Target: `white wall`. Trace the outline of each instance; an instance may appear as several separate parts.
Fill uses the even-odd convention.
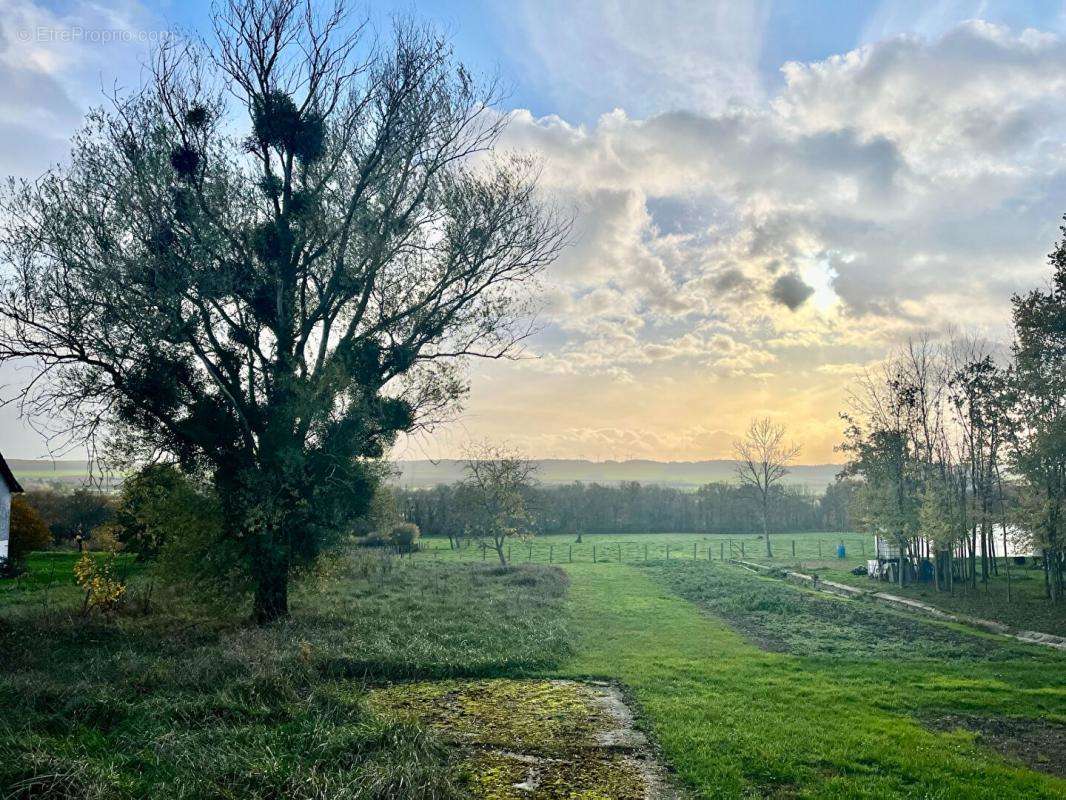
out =
[[[10,514],[11,494],[5,482],[0,478],[0,558],[6,558],[8,553]]]

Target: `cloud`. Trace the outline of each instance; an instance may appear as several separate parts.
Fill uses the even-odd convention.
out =
[[[840,384],[847,376],[910,333],[953,323],[1004,332],[1011,292],[1040,282],[1066,199],[1066,48],[1061,35],[976,21],[948,25],[966,4],[931,4],[921,23],[927,35],[898,34],[901,3],[885,3],[870,25],[882,31],[861,47],[817,61],[785,64],[776,90],[759,76],[768,4],[673,0],[653,13],[606,3],[518,0],[510,34],[525,41],[523,79],[537,84],[558,113],[541,117],[522,109],[511,111],[503,147],[540,155],[543,191],[578,215],[573,244],[547,274],[543,332],[530,342],[532,359],[513,365],[513,396],[497,382],[485,393],[508,398],[473,408],[473,424],[491,427],[520,417],[540,442],[565,431],[641,431],[641,442],[681,448],[671,429],[697,430],[712,412],[730,420],[711,429],[741,429],[750,414],[790,407],[828,456]],[[142,30],[160,28],[139,4],[62,4],[62,13],[32,0],[9,0],[0,34],[0,171],[30,176],[61,155],[86,103],[117,74],[132,76],[147,47],[18,41],[17,31],[43,27]]]
[[[936,40],[899,36],[815,63],[785,65],[782,91],[768,102],[710,112],[675,111],[640,119],[615,110],[587,126],[515,111],[506,144],[542,155],[545,187],[578,207],[582,234],[552,277],[575,292],[605,283],[626,296],[629,310],[649,322],[719,320],[739,335],[772,339],[785,323],[779,312],[803,312],[803,320],[832,317],[837,343],[869,338],[870,327],[891,338],[913,328],[961,317],[978,325],[1004,325],[1009,292],[1039,279],[1060,212],[1066,208],[1066,149],[1060,97],[1066,86],[1066,46],[1058,36],[973,22],[958,25]],[[640,335],[656,345],[662,325],[648,324]],[[827,274],[825,286],[817,289],[808,275]]]
[[[788,273],[778,277],[773,283],[770,293],[772,298],[792,311],[797,310],[814,293],[814,289],[808,285],[795,273]]]
[[[65,3],[58,7],[32,0],[7,0],[0,24],[0,150],[0,175],[12,174],[31,179],[68,154],[70,137],[79,126],[89,105],[103,103],[102,91],[132,87],[122,82],[136,75],[146,60],[151,44],[166,34],[165,27],[136,0],[125,0],[105,5],[81,2]]]

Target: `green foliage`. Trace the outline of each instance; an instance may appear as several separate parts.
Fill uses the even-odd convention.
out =
[[[934,480],[927,483],[922,493],[918,516],[920,534],[938,547],[946,547],[952,545],[958,538],[961,530],[965,530],[965,508],[958,503],[957,495],[942,481]]]
[[[595,534],[640,533],[651,530],[737,534],[761,531],[761,519],[752,513],[752,495],[749,488],[725,483],[708,483],[688,489],[626,481],[613,485],[577,482],[564,485],[539,485],[528,487],[524,492],[533,527],[538,534],[581,532]],[[857,481],[845,480],[832,483],[821,497],[803,487],[775,486],[770,507],[770,523],[775,531],[791,532],[819,530],[852,531],[848,502],[857,490]],[[469,488],[460,483],[423,489],[394,489],[405,518],[418,523],[425,535],[460,537],[466,522],[465,517],[473,498]]]
[[[863,483],[855,495],[854,518],[860,527],[903,540],[910,538],[918,532],[918,510],[921,499],[916,460],[904,432],[900,430],[874,428],[866,431],[852,422],[848,429],[848,441],[844,448],[850,455],[848,474],[862,477]]]
[[[32,406],[89,436],[106,429],[125,454],[141,461],[163,454],[188,473],[210,476],[235,566],[254,584],[253,615],[264,624],[286,614],[289,576],[314,564],[365,513],[378,477],[375,465],[399,435],[454,407],[466,389],[461,370],[462,353],[504,357],[525,337],[530,286],[563,246],[569,225],[541,203],[533,162],[519,157],[488,159],[469,169],[474,155],[492,151],[506,119],[494,113],[495,85],[480,87],[457,65],[447,41],[418,25],[399,25],[388,44],[368,48],[344,1],[327,14],[308,13],[296,2],[219,3],[213,14],[215,39],[159,48],[146,85],[91,113],[64,162],[38,181],[14,183],[5,192],[0,261],[26,265],[4,277],[0,314],[0,358],[32,356],[43,371],[61,370],[64,380],[27,382]],[[168,545],[144,541],[147,551]]]
[[[1015,423],[1012,433],[1012,448],[1015,469],[1026,478],[1029,497],[1030,520],[1039,545],[1046,551],[1049,564],[1048,590],[1052,598],[1059,599],[1066,595],[1066,447],[1066,296],[1066,239],[1064,235],[1049,257],[1053,272],[1051,284],[1046,290],[1036,289],[1013,297],[1014,344],[1013,407]]]
[[[217,504],[210,499],[210,493],[190,480],[174,464],[149,464],[124,480],[113,522],[117,537],[127,551],[135,554],[142,559],[155,559],[170,537],[190,524],[190,516],[202,519],[205,507],[217,510]]]
[[[354,532],[358,535],[375,535],[382,541],[388,538],[389,531],[403,520],[395,491],[381,479],[375,487],[367,510],[365,514],[357,518],[353,526]]]
[[[467,504],[464,516],[464,534],[482,540],[482,545],[494,547],[501,563],[505,563],[504,544],[508,538],[534,535],[533,516],[529,508],[528,498],[536,466],[516,451],[485,445],[474,449],[466,463],[467,478],[464,482],[464,493]]]
[[[402,548],[409,548],[416,544],[420,536],[420,531],[418,526],[413,523],[400,523],[392,528],[389,534],[390,541],[395,545]]]
[[[114,513],[114,499],[110,494],[91,488],[80,487],[71,492],[50,490],[31,490],[22,495],[26,502],[36,510],[51,532],[55,541],[69,541],[77,537],[87,538],[93,529],[109,521]]]

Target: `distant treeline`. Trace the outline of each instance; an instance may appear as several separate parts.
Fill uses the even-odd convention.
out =
[[[709,483],[693,491],[631,482],[608,486],[595,483],[530,488],[527,506],[532,513],[532,526],[537,533],[630,533],[653,532],[693,533],[748,533],[762,530],[757,501],[750,488],[724,483]],[[771,510],[771,532],[846,531],[852,528],[847,506],[854,487],[849,481],[831,484],[824,494],[816,495],[799,486],[778,487]],[[454,484],[419,490],[405,489],[394,490],[403,518],[418,525],[424,535],[461,536],[465,528],[463,486]]]

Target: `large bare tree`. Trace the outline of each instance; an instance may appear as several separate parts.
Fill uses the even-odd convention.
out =
[[[529,331],[530,287],[564,242],[568,224],[537,200],[535,164],[499,155],[494,147],[507,118],[495,110],[496,85],[475,80],[432,30],[401,22],[387,40],[372,42],[341,2],[331,8],[310,0],[233,0],[214,14],[214,45],[167,40],[143,89],[93,112],[73,142],[69,162],[32,182],[12,183],[4,196],[0,256],[6,268],[0,300],[0,359],[30,359],[40,367],[38,376],[19,398],[26,414],[65,418],[80,437],[108,434],[139,456],[168,456],[211,475],[224,505],[226,538],[244,562],[254,593],[254,617],[265,622],[287,613],[287,581],[293,568],[313,558],[332,534],[367,506],[375,475],[372,466],[396,436],[455,403],[465,391],[457,360],[509,357]]]
[[[788,466],[798,455],[801,449],[799,445],[786,441],[785,427],[768,418],[757,418],[751,422],[743,438],[735,442],[736,473],[741,484],[752,487],[758,498],[767,557],[772,557],[769,530],[769,517],[770,505],[774,489],[789,472]]]

